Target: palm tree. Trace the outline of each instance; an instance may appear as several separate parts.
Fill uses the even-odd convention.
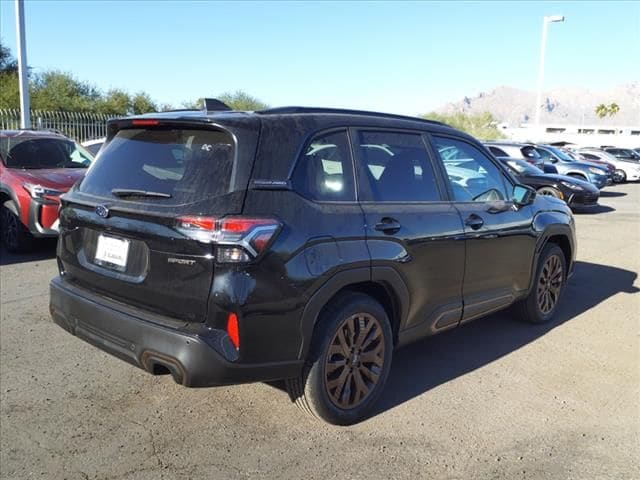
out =
[[[595,109],[595,113],[598,118],[604,118],[608,113],[608,107],[604,104],[599,104]]]
[[[619,105],[614,102],[608,105],[604,104],[599,104],[595,109],[595,113],[598,118],[603,118],[606,116],[612,117],[618,113],[620,109]]]

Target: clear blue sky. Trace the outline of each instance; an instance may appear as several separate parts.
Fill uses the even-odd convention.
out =
[[[536,83],[542,16],[553,14],[565,14],[566,23],[550,25],[547,52],[545,88],[578,86],[599,89],[640,79],[640,2],[383,2],[268,2],[110,1],[25,1],[28,63],[37,70],[57,68],[104,89],[115,87],[133,92],[145,90],[158,102],[177,105],[186,100],[241,89],[274,106],[293,105],[341,106],[411,114],[423,113],[442,104],[503,85],[532,90]],[[15,52],[14,0],[0,0],[1,38]]]

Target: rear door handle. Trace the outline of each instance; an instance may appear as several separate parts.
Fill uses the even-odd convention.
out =
[[[469,227],[473,230],[477,230],[481,228],[484,224],[484,220],[479,216],[475,214],[471,214],[465,221],[465,225]]]
[[[375,230],[383,232],[387,234],[393,234],[397,232],[401,229],[401,224],[393,218],[385,217],[380,222],[375,225]]]

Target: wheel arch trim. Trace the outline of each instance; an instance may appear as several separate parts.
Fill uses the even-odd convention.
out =
[[[7,195],[14,203],[15,204],[18,211],[18,215],[21,219],[21,206],[16,194],[15,193],[7,184],[1,183],[0,184],[0,193],[3,194]]]
[[[316,324],[323,309],[331,299],[341,292],[359,284],[370,283],[378,285],[385,289],[391,298],[399,318],[392,319],[392,327],[395,336],[405,322],[408,315],[410,299],[409,291],[404,281],[398,273],[391,267],[375,267],[371,268],[363,267],[338,272],[325,282],[321,287],[316,290],[307,303],[302,314],[301,329],[301,340],[298,357],[300,359],[305,359],[308,353]]]

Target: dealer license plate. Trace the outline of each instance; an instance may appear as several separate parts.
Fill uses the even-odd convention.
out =
[[[99,235],[96,248],[95,259],[96,263],[108,266],[114,267],[119,270],[124,270],[126,266],[130,241],[126,240],[102,235]]]

